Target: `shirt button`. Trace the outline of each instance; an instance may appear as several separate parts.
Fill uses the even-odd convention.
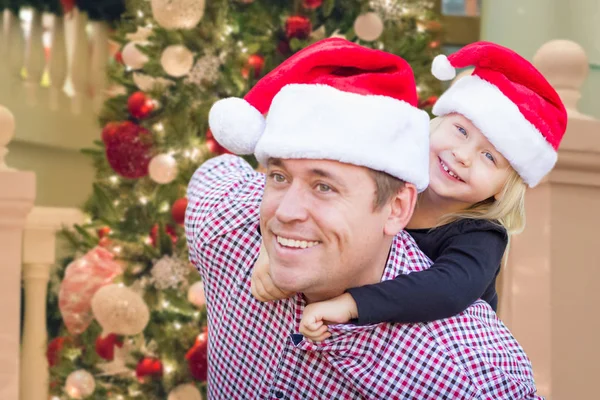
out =
[[[284,394],[282,393],[284,392],[279,391],[275,392],[276,399],[277,398],[279,399],[283,398]]]

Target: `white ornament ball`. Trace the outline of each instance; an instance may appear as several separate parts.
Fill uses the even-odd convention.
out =
[[[159,25],[166,29],[190,29],[195,27],[202,18],[204,14],[205,4],[205,0],[151,0],[151,4],[153,16]]]
[[[367,41],[373,41],[380,37],[383,31],[384,27],[383,22],[379,16],[379,15],[373,12],[368,12],[357,17],[354,23],[354,29],[357,36],[361,39]]]
[[[153,157],[149,164],[149,175],[151,179],[157,183],[162,184],[167,184],[173,181],[177,177],[178,171],[177,163],[173,156],[166,154],[160,154],[154,157]]]
[[[164,78],[160,77],[153,77],[137,72],[133,73],[133,80],[137,87],[141,90],[146,92],[151,90],[160,88],[162,90],[166,89],[170,85],[174,84],[174,82]]]
[[[190,384],[181,384],[174,388],[169,394],[167,400],[203,400],[200,392],[194,385]]]
[[[121,53],[124,64],[134,70],[141,69],[148,61],[148,57],[139,50],[137,46],[143,46],[147,44],[147,42],[137,41],[133,41],[126,44],[123,48]]]
[[[189,287],[187,297],[188,301],[198,307],[202,307],[206,304],[206,300],[205,295],[204,286],[202,281],[198,281]]]
[[[164,50],[161,56],[161,64],[166,73],[174,77],[181,77],[187,75],[190,71],[194,62],[194,54],[183,45],[171,45]]]
[[[95,388],[95,380],[93,376],[85,370],[81,369],[72,372],[68,376],[66,380],[65,386],[65,390],[70,397],[74,399],[83,399],[89,396],[94,392]]]
[[[94,295],[91,302],[92,311],[97,321],[103,328],[104,332],[108,332],[126,336],[136,335],[142,332],[148,323],[150,314],[147,305],[139,294],[127,287],[116,284],[110,284],[99,289]]]

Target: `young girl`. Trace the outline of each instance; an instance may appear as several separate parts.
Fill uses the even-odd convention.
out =
[[[524,200],[526,186],[535,186],[554,166],[558,146],[566,129],[566,111],[557,93],[545,79],[529,62],[510,50],[491,43],[479,42],[465,47],[449,57],[437,56],[431,69],[438,79],[450,80],[456,75],[454,69],[475,65],[473,75],[461,79],[443,94],[433,108],[433,113],[438,116],[431,123],[430,148],[430,185],[419,197],[417,205],[407,229],[422,250],[434,263],[428,270],[399,276],[392,280],[350,289],[336,298],[306,305],[300,326],[300,332],[311,340],[321,341],[328,337],[327,324],[353,322],[358,324],[426,322],[449,317],[461,312],[478,299],[483,299],[496,311],[498,301],[495,284],[510,235],[522,231],[525,223]],[[252,285],[255,297],[264,301],[290,296],[275,287],[269,277],[267,254],[263,250],[255,266]]]

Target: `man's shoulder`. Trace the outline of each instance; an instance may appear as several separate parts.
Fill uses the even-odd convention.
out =
[[[530,398],[536,391],[531,363],[525,352],[506,326],[502,322],[488,304],[482,300],[478,300],[461,313],[453,317],[424,324],[429,334],[460,369],[464,371],[478,391],[486,398],[510,399],[517,398]]]
[[[432,262],[420,249],[411,235],[407,232],[403,230],[394,236],[387,267],[384,272],[383,280],[393,279],[398,275],[421,271],[427,269],[431,266]]]
[[[192,243],[197,240],[206,241],[213,237],[224,233],[246,223],[255,221],[258,217],[258,211],[264,189],[264,174],[258,173],[241,157],[228,154],[209,159],[197,169],[189,183],[187,192],[188,202],[185,221],[188,238]]]

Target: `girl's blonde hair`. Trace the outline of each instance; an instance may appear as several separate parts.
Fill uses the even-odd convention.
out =
[[[516,171],[513,170],[510,175],[501,191],[496,198],[492,197],[471,206],[466,209],[456,213],[445,215],[439,219],[437,226],[444,225],[457,220],[466,218],[471,219],[482,219],[496,222],[503,226],[509,235],[520,233],[524,229],[526,220],[525,215],[525,201],[526,185]]]
[[[517,172],[513,169],[501,191],[496,197],[492,197],[475,204],[459,212],[446,215],[440,218],[436,226],[441,226],[460,219],[481,219],[496,222],[503,226],[509,235],[516,234],[522,232],[525,226],[525,201],[526,185]],[[443,117],[439,117],[431,120],[430,127],[432,133],[439,125]]]

